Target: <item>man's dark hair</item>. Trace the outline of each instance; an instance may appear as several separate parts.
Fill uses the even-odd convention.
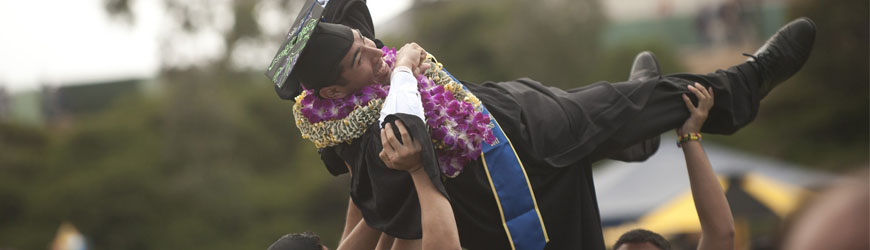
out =
[[[642,229],[636,229],[625,233],[620,237],[613,247],[614,250],[617,249],[622,245],[626,243],[638,243],[649,242],[657,247],[662,250],[671,250],[670,243],[666,240],[660,235],[654,232]]]
[[[313,233],[309,232],[300,233],[288,234],[283,236],[272,244],[267,250],[322,250],[322,245],[319,236]]]

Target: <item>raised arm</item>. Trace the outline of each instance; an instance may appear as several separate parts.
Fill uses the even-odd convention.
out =
[[[348,215],[344,232],[343,233],[341,241],[337,248],[338,249],[365,249],[386,250],[391,249],[394,238],[368,226],[362,218],[361,214],[356,206],[352,203],[351,199],[348,206]]]
[[[391,87],[383,105],[379,119],[379,124],[382,124],[388,115],[392,114],[401,113],[411,114],[416,116],[425,121],[422,104],[417,86],[417,81],[415,76],[428,68],[428,65],[423,65],[426,53],[424,49],[415,43],[410,43],[404,45],[398,52],[396,56],[397,60],[395,66],[392,70],[390,79]],[[403,240],[397,240],[393,237],[386,234],[382,234],[377,249],[379,250],[392,248],[394,243],[400,245],[402,249],[412,248],[419,248],[420,242],[406,242]],[[401,246],[410,243],[412,246]]]
[[[441,249],[461,249],[459,241],[458,231],[451,205],[445,196],[436,189],[423,167],[420,155],[421,149],[420,143],[412,140],[407,130],[401,122],[397,120],[395,124],[404,143],[400,143],[394,134],[393,127],[388,123],[381,132],[383,150],[379,155],[388,167],[398,170],[408,171],[412,177],[417,193],[421,208],[422,242],[422,249],[426,250]],[[394,248],[399,247],[405,250],[404,244],[414,245],[414,242],[408,242],[396,238]]]
[[[340,242],[344,241],[354,228],[362,219],[362,215],[359,209],[356,207],[351,198],[349,198],[348,203],[348,207],[346,215],[346,220]],[[348,169],[348,173],[352,175],[352,169],[349,164],[345,163]]]
[[[349,199],[345,225],[340,242],[337,249],[374,249],[377,244],[382,233],[368,226],[362,218],[361,213],[351,199]],[[352,169],[349,164],[345,163],[351,175],[353,174]]]
[[[699,131],[707,117],[709,111],[713,104],[713,98],[712,87],[708,90],[696,82],[695,86],[689,85],[689,89],[698,98],[698,107],[694,106],[687,95],[683,94],[682,98],[690,112],[690,117],[677,132],[681,139],[680,144],[684,153],[690,181],[691,190],[701,226],[702,233],[698,248],[703,250],[716,249],[734,249],[734,223],[730,208],[723,191],[701,144]]]

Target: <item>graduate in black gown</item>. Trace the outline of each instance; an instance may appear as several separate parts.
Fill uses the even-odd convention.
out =
[[[524,167],[548,235],[547,249],[605,249],[590,165],[594,162],[608,157],[620,159],[645,159],[657,149],[656,136],[681,125],[688,115],[681,97],[695,81],[715,91],[715,104],[701,132],[720,134],[733,133],[754,119],[761,99],[774,87],[798,71],[809,55],[815,35],[815,25],[808,19],[799,19],[785,26],[745,63],[708,74],[676,74],[660,76],[653,59],[652,74],[621,83],[602,82],[571,90],[549,87],[528,78],[505,82],[463,83],[483,104],[510,140]],[[420,210],[413,183],[408,173],[387,168],[378,156],[382,149],[380,136],[381,124],[375,122],[359,137],[350,142],[320,149],[320,156],[331,174],[338,175],[351,171],[350,196],[369,226],[399,239],[417,239],[421,237]],[[291,99],[300,93],[302,86],[317,90],[320,97],[329,98],[331,93],[351,90],[353,79],[344,79],[343,75],[355,69],[349,68],[334,69],[357,48],[367,51],[383,45],[374,38],[374,30],[363,0],[332,0],[325,9],[323,21],[343,24],[351,27],[318,24],[311,41],[320,41],[319,45],[310,43],[301,55],[296,68],[287,83],[275,89],[282,98]],[[442,178],[431,143],[423,143],[423,165],[438,190],[448,197],[454,212],[462,246],[468,249],[508,249],[512,247],[491,185],[480,159],[466,165],[463,172],[454,178]],[[417,116],[406,114],[392,114],[386,120],[402,120],[415,140],[430,142],[426,124]],[[377,55],[373,52],[359,55],[361,61]]]

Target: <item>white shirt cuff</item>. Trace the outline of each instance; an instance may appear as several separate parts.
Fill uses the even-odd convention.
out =
[[[383,124],[385,117],[391,114],[402,113],[414,115],[418,117],[425,122],[425,118],[421,100],[417,85],[417,80],[411,72],[410,68],[403,66],[394,68],[391,74],[391,86],[380,113],[379,124]]]

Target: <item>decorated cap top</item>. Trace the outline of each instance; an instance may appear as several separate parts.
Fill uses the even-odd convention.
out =
[[[327,1],[321,0],[308,0],[301,10],[284,41],[267,69],[266,74],[275,85],[275,89],[281,98],[291,100],[301,92],[303,83],[307,88],[319,88],[332,84],[337,80],[340,62],[353,43],[353,34],[350,28],[342,25],[322,23],[322,15]]]

